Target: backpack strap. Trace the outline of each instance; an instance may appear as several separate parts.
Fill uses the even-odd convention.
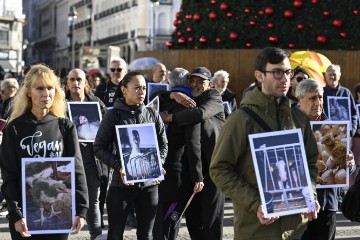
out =
[[[245,106],[241,106],[240,109],[252,118],[261,128],[267,132],[269,132],[273,131],[270,127],[263,119],[259,117],[259,115],[254,112],[254,111],[249,108]]]

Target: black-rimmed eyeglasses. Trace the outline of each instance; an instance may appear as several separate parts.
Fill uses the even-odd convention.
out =
[[[112,72],[115,72],[115,70],[120,73],[122,70],[122,68],[110,68],[111,73]]]
[[[294,74],[294,71],[291,69],[285,70],[279,69],[275,69],[271,71],[263,71],[261,72],[268,73],[272,73],[275,79],[279,80],[281,80],[285,73],[289,78],[292,78]]]

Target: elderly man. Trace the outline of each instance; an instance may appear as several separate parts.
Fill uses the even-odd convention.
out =
[[[107,168],[94,156],[93,151],[93,143],[82,143],[79,144],[82,156],[85,173],[86,175],[87,185],[89,196],[89,208],[87,212],[86,219],[88,226],[90,234],[90,239],[94,239],[98,236],[102,234],[101,223],[101,218],[99,205],[100,185],[100,181],[101,177],[107,174]],[[66,100],[69,102],[99,102],[102,113],[103,116],[107,108],[102,101],[98,98],[89,94],[85,93],[85,87],[88,83],[87,84],[86,76],[84,71],[80,69],[73,69],[68,73],[67,80],[68,91],[66,94]]]
[[[241,239],[248,240],[259,239],[276,240],[295,239],[301,237],[305,229],[307,220],[305,216],[310,220],[316,219],[317,211],[308,211],[306,215],[298,214],[286,216],[265,218],[264,207],[261,202],[248,136],[249,134],[267,132],[248,112],[251,111],[265,122],[274,131],[301,128],[311,179],[315,183],[317,172],[316,163],[318,152],[316,143],[308,119],[303,112],[297,109],[291,109],[291,104],[286,95],[293,72],[290,65],[289,54],[280,48],[269,47],[261,50],[256,59],[254,76],[262,84],[244,96],[240,108],[229,116],[222,129],[214,149],[210,166],[210,175],[216,185],[228,196],[233,200],[234,210],[234,239]],[[243,108],[247,108],[247,113]]]
[[[165,65],[161,63],[156,63],[152,70],[152,82],[157,83],[165,83],[166,78],[167,74],[167,70]]]
[[[111,80],[99,85],[96,89],[95,94],[99,99],[103,101],[107,108],[108,107],[112,107],[114,103],[114,99],[117,88],[120,82],[126,74],[128,71],[127,64],[124,59],[120,58],[115,58],[111,60],[110,66]]]
[[[3,101],[2,106],[1,113],[0,111],[1,117],[2,119],[6,119],[10,116],[11,112],[11,103],[19,88],[19,85],[16,79],[14,78],[8,78],[1,82],[1,97]]]
[[[338,209],[338,201],[340,192],[340,188],[328,188],[324,189],[317,189],[317,198],[320,205],[320,209],[318,217],[315,221],[308,222],[308,226],[302,237],[302,240],[335,239],[336,227],[336,212]],[[298,83],[295,94],[299,101],[299,108],[308,116],[311,121],[318,121],[327,120],[326,116],[323,112],[323,87],[316,81],[312,79],[306,79]],[[350,166],[355,166],[353,156],[351,153],[348,157]],[[353,172],[356,169],[352,169]]]
[[[357,118],[358,118],[356,109],[355,104],[355,102],[350,90],[342,86],[341,87],[340,81],[341,73],[341,69],[339,65],[332,64],[327,67],[325,74],[326,84],[324,88],[324,100],[323,105],[325,114],[331,119],[331,116],[328,111],[328,96],[347,97],[349,98],[350,102],[350,108],[351,118],[349,119],[351,122],[351,127],[350,132],[351,136],[354,136],[356,132],[357,128],[357,123],[358,125]]]

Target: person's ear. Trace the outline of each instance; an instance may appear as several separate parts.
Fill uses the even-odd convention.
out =
[[[258,82],[261,83],[263,82],[264,77],[264,73],[258,70],[255,70],[254,75]]]

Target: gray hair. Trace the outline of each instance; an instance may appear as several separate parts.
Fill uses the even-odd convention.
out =
[[[218,70],[220,71],[215,72],[211,80],[212,83],[214,83],[219,79],[223,77],[225,78],[229,78],[229,74],[228,72],[223,70]]]
[[[6,79],[1,82],[1,86],[8,89],[15,88],[17,90],[19,89],[19,85],[17,80],[14,78],[8,78]]]
[[[110,60],[111,63],[116,62],[120,62],[118,63],[122,62],[125,63],[126,67],[127,65],[126,61],[122,58],[118,57],[115,57],[111,58],[111,62]]]
[[[340,65],[332,64],[328,66],[326,70],[326,72],[331,71],[336,71],[340,72],[341,70],[341,69]]]
[[[168,76],[169,84],[170,87],[178,87],[187,86],[187,82],[189,77],[189,73],[186,69],[180,68],[176,68],[172,70]]]
[[[311,92],[319,91],[323,91],[323,87],[319,84],[319,82],[313,79],[309,78],[310,79],[305,79],[300,82],[296,87],[296,89],[295,94],[296,98],[301,99],[305,96],[306,93]]]

